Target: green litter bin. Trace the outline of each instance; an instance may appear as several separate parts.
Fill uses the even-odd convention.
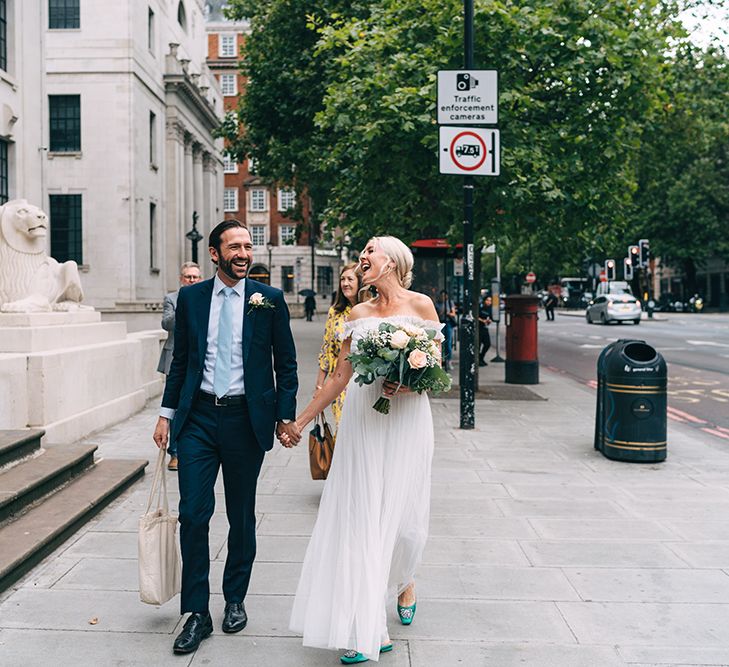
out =
[[[621,339],[607,346],[598,359],[598,389],[594,446],[608,458],[621,461],[654,463],[664,461],[667,455],[667,365],[661,354],[643,340]]]

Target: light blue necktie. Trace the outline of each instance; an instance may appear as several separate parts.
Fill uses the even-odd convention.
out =
[[[216,396],[220,398],[226,395],[230,386],[232,358],[233,314],[232,297],[234,290],[230,286],[222,289],[224,299],[220,311],[218,326],[217,352],[214,370],[214,379],[213,388]]]

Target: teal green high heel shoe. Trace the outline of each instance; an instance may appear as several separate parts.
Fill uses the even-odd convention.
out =
[[[341,663],[346,665],[362,663],[370,660],[360,653],[355,651],[346,651],[340,658]],[[392,643],[381,646],[380,653],[385,653],[393,650],[393,644]]]
[[[417,603],[412,604],[414,605],[409,606],[405,606],[397,605],[397,610],[400,620],[403,625],[410,625],[413,621],[416,610]]]

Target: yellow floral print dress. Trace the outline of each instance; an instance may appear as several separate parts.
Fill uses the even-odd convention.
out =
[[[325,330],[323,342],[319,356],[319,366],[326,373],[328,377],[334,372],[342,346],[342,336],[344,332],[344,323],[351,310],[351,306],[349,304],[342,312],[338,312],[332,307],[329,309],[328,316],[325,326]],[[336,399],[332,404],[332,410],[338,427],[341,415],[342,407],[346,392],[345,390]]]

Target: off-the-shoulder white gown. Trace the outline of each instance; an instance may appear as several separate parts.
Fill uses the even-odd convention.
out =
[[[402,394],[392,399],[390,414],[384,415],[371,408],[381,393],[381,381],[359,387],[352,378],[347,390],[331,469],[323,491],[316,523],[306,553],[289,626],[292,631],[302,635],[304,646],[358,651],[371,660],[378,660],[381,641],[387,636],[386,604],[395,604],[395,596],[408,586],[421,559],[428,532],[432,458],[434,442],[432,415],[426,394]],[[386,318],[361,318],[345,325],[345,338],[351,334],[353,350],[367,331],[378,327],[381,322],[441,329],[442,324],[408,316],[395,316]]]

